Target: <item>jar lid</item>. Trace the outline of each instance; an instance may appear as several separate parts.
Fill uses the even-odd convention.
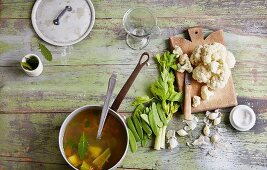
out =
[[[230,113],[230,122],[232,126],[236,129],[240,131],[247,131],[251,129],[255,124],[256,120],[256,117],[254,112],[249,106],[243,105],[239,105],[235,107],[234,107]]]
[[[31,18],[33,27],[39,37],[48,43],[58,46],[66,46],[74,44],[80,41],[86,37],[89,33],[94,25],[95,17],[95,10],[91,1],[89,0],[59,0],[61,1],[55,0],[37,0],[33,8]]]

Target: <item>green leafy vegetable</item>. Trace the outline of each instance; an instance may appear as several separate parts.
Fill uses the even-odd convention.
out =
[[[45,47],[46,46],[41,43],[39,43],[39,49],[40,49],[42,54],[45,58],[46,60],[51,61],[52,61],[52,55],[50,51]]]
[[[127,130],[128,128],[129,139],[130,147],[132,152],[136,152],[137,150],[137,144],[134,136],[132,132],[128,127]]]
[[[148,136],[146,135],[144,135],[144,137],[141,141],[141,143],[142,147],[146,147],[147,145],[148,140]]]
[[[137,142],[141,140],[138,134],[132,121],[131,117],[127,117],[126,121],[127,121],[128,128],[130,129],[134,136],[136,141],[137,141]]]
[[[151,101],[153,98],[149,98],[148,96],[145,96],[141,97],[137,97],[133,103],[132,102],[132,106],[138,106],[138,105],[146,103]]]
[[[157,103],[157,111],[160,118],[164,125],[167,125],[167,119],[165,113],[162,108],[161,104],[159,103]]]
[[[151,136],[152,132],[152,131],[147,123],[143,120],[141,120],[141,124],[143,129],[148,136]]]
[[[160,120],[157,110],[156,104],[153,102],[152,105],[152,111],[155,121],[155,122],[158,127],[162,127],[163,125],[162,121]]]
[[[148,115],[146,114],[141,114],[140,117],[148,124],[149,124]]]
[[[155,121],[154,114],[153,115],[152,111],[151,109],[148,115],[150,125],[152,130],[156,137],[157,136],[159,135],[159,130],[158,126],[157,126]]]
[[[26,69],[31,71],[32,70],[34,69],[30,66],[32,65],[30,65],[26,62],[20,62],[21,66]]]
[[[143,112],[145,108],[143,104],[139,104],[136,108],[133,114],[133,116],[137,116],[139,119],[140,116]]]
[[[135,126],[136,131],[137,130],[138,135],[142,140],[143,138],[143,130],[141,124],[138,119],[136,115],[135,115],[131,117],[133,118],[132,119]]]
[[[152,139],[153,133],[155,137],[154,149],[159,150],[162,148],[165,148],[165,135],[167,126],[169,121],[171,120],[174,113],[177,112],[183,99],[183,95],[182,92],[177,92],[174,85],[175,81],[175,76],[173,72],[177,70],[176,55],[172,54],[167,51],[162,55],[158,54],[155,58],[158,65],[160,77],[156,81],[151,84],[150,89],[153,96],[151,97],[147,96],[139,97],[138,96],[132,104],[133,106],[137,106],[133,114],[133,117],[136,116],[141,124],[143,132],[143,137],[141,141],[142,146],[145,145],[148,139]],[[136,131],[140,134],[140,129]]]
[[[169,72],[170,68],[174,69],[172,70],[177,70],[176,57],[176,55],[174,54],[172,54],[168,51],[163,54],[164,55],[157,54],[156,57],[157,62],[160,64],[160,68],[159,66],[160,71],[162,71],[161,69],[163,68],[168,69]]]
[[[81,160],[83,160],[85,157],[88,150],[88,139],[84,132],[83,132],[80,138],[78,145],[78,153]]]

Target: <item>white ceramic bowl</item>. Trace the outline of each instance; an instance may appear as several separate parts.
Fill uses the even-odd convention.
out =
[[[70,114],[68,116],[64,121],[60,129],[59,136],[59,147],[62,155],[65,160],[73,169],[78,170],[78,169],[71,164],[68,160],[65,154],[63,146],[63,140],[66,128],[71,120],[77,115],[83,111],[90,109],[95,109],[99,110],[99,113],[101,113],[102,108],[101,106],[91,105],[86,105],[75,110]],[[120,160],[112,167],[109,169],[111,170],[115,169],[120,165],[124,158],[128,150],[129,141],[129,137],[126,124],[125,123],[124,119],[121,118],[121,116],[111,109],[109,109],[109,113],[107,114],[111,114],[113,116],[123,125],[126,136],[126,146],[124,150],[124,152]]]
[[[26,73],[27,74],[32,77],[38,76],[42,73],[43,69],[43,65],[42,62],[38,56],[34,54],[29,54],[25,55],[22,59],[21,62],[26,62],[26,59],[32,57],[30,56],[35,56],[33,57],[37,58],[38,62],[39,62],[37,68],[33,70],[29,70],[25,69],[21,64],[21,67]]]
[[[245,105],[239,105],[235,107],[234,107],[230,113],[229,117],[231,125],[236,129],[240,131],[247,131],[251,129],[255,124],[256,120],[256,116],[253,110],[249,107]]]

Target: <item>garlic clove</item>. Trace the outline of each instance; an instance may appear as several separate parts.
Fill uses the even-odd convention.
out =
[[[213,143],[217,143],[218,142],[220,138],[219,135],[215,134],[211,136],[211,142]]]
[[[206,117],[207,117],[212,113],[210,111],[206,111]]]
[[[216,119],[219,115],[219,113],[218,112],[214,112],[210,114],[209,114],[208,118],[211,120],[212,120]]]
[[[194,143],[193,141],[192,145],[197,146],[198,146],[202,145],[206,143],[203,135],[200,135],[198,139],[194,140]]]
[[[176,138],[177,137],[173,138],[170,138],[168,142],[169,144],[169,149],[173,149],[177,147],[178,146],[178,142]]]
[[[181,136],[185,136],[189,134],[183,129],[181,129],[177,131],[178,135]]]
[[[167,139],[169,139],[173,137],[175,137],[175,130],[169,130],[166,134]]]
[[[210,132],[210,129],[208,125],[206,125],[203,130],[203,134],[206,136],[209,136]]]
[[[220,124],[221,120],[221,116],[220,116],[214,120],[213,125],[215,126],[219,124]]]
[[[197,122],[193,119],[194,120],[184,120],[184,122],[188,125],[191,130],[194,130],[196,127],[197,126]]]

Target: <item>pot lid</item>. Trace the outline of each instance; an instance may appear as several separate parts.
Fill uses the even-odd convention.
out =
[[[89,0],[37,0],[33,7],[31,19],[32,19],[32,24],[34,29],[40,38],[41,38],[48,43],[58,46],[66,46],[74,44],[80,41],[86,37],[89,33],[94,25],[95,17],[95,11],[92,2]]]

